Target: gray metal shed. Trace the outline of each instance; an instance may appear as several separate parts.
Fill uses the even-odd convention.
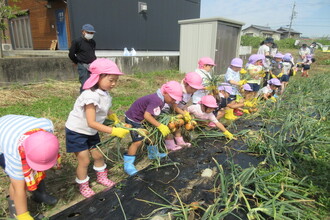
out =
[[[239,47],[240,43],[241,29],[244,23],[220,17],[213,18],[179,20],[180,28],[180,61],[179,66],[180,72],[191,72],[196,69],[199,58],[206,56],[211,57],[217,65],[214,69],[216,74],[224,74],[232,58],[239,56]]]

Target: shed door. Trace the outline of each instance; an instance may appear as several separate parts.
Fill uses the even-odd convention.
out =
[[[235,58],[238,54],[238,44],[240,39],[237,38],[240,36],[240,28],[238,27],[226,25],[227,24],[218,23],[217,37],[216,44],[215,62],[217,65],[215,69],[215,73],[220,74],[225,74],[226,70],[230,63],[231,59]]]
[[[10,24],[12,39],[12,44],[14,48],[15,49],[19,50],[20,49],[24,49],[26,50],[33,49],[32,38],[31,34],[30,21],[29,16],[19,16],[21,17],[14,18],[10,20]]]
[[[68,48],[67,37],[66,26],[64,13],[64,9],[58,9],[60,10],[56,10],[56,23],[57,31],[58,45],[58,49],[63,50],[69,49]]]

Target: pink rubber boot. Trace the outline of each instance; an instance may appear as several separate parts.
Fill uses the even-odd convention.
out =
[[[79,185],[79,190],[82,195],[86,198],[88,198],[94,195],[95,195],[95,193],[89,186],[89,177],[87,176],[88,177],[84,180],[80,180],[77,178],[76,177],[76,181]]]
[[[108,175],[108,170],[105,169],[103,172],[96,172],[97,176],[97,182],[105,186],[110,188],[114,186],[116,183],[112,181],[109,178],[108,180],[107,173]]]
[[[191,143],[188,143],[184,141],[182,136],[178,137],[175,137],[176,144],[182,147],[191,147]]]
[[[172,151],[176,151],[181,149],[183,148],[175,144],[174,139],[169,139],[171,140],[165,140],[165,144],[167,149]]]

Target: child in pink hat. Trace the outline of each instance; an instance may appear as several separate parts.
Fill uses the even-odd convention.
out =
[[[263,66],[263,59],[264,59],[263,55],[259,54],[252,54],[249,58],[249,60],[247,64],[247,69],[248,75],[249,73],[251,77],[252,78],[247,81],[251,87],[255,95],[256,95],[259,89],[262,82],[263,76],[262,74],[264,69]]]
[[[72,110],[69,115],[65,125],[66,127],[66,144],[67,152],[74,153],[77,158],[78,162],[76,173],[76,182],[78,183],[80,192],[84,197],[88,198],[95,194],[89,185],[89,177],[87,173],[88,167],[90,163],[90,154],[94,160],[94,164],[93,168],[96,172],[97,176],[97,182],[105,186],[110,188],[116,184],[108,178],[108,174],[102,153],[96,149],[96,145],[100,142],[100,138],[98,132],[104,132],[117,137],[122,138],[130,132],[126,129],[114,127],[110,127],[103,124],[106,118],[108,117],[118,122],[119,121],[116,115],[111,113],[110,108],[112,104],[112,98],[108,92],[116,86],[119,76],[123,74],[118,68],[116,64],[108,59],[100,58],[92,62],[89,68],[91,75],[84,84],[83,88],[84,90],[77,99]]]
[[[184,116],[184,120],[188,123],[191,119],[191,117],[187,109],[187,104],[190,102],[191,98],[195,92],[199,90],[204,88],[202,84],[202,79],[200,75],[195,72],[191,72],[186,74],[183,80],[181,81],[181,85],[183,92],[182,100],[177,102],[172,105],[166,104],[162,110],[162,111],[167,112],[171,110],[178,114],[182,114]],[[167,149],[173,151],[179,150],[183,147],[189,147],[192,145],[191,144],[184,141],[180,129],[179,129],[175,131],[173,135],[168,135],[165,139],[165,144]]]
[[[158,92],[137,99],[125,113],[125,123],[132,125],[133,128],[143,128],[142,121],[145,120],[154,126],[157,127],[164,137],[168,136],[171,133],[169,128],[165,125],[157,121],[156,117],[160,115],[161,111],[165,104],[173,105],[177,102],[180,102],[182,99],[183,91],[182,87],[179,82],[174,81],[170,81],[160,86],[162,87],[156,91]],[[137,150],[142,146],[144,138],[138,132],[131,130],[130,132],[132,139],[132,143],[128,149],[127,153],[123,155],[124,159],[124,170],[127,174],[132,175],[138,172],[134,165]],[[149,159],[155,159],[165,157],[167,153],[159,153],[157,146],[151,145],[147,147],[148,151],[148,155]]]
[[[308,55],[310,54],[306,55],[306,60],[303,64],[303,69],[301,77],[307,77],[305,78],[309,77],[308,70],[309,70],[312,63],[313,63],[312,59],[312,55]]]
[[[216,65],[213,59],[209,57],[203,57],[199,59],[198,64],[198,68],[194,71],[199,74],[203,80],[203,86],[206,87],[208,82],[211,77],[211,73],[210,73],[214,66],[216,66]],[[202,89],[197,91],[193,94],[192,100],[193,104],[197,104],[201,99],[204,96],[208,94],[207,90]]]
[[[206,120],[206,123],[213,122],[217,128],[221,130],[225,136],[226,138],[231,139],[233,138],[233,134],[230,133],[217,119],[213,112],[218,108],[218,105],[215,98],[211,95],[207,95],[202,97],[200,102],[198,104],[192,105],[187,108],[191,115],[192,115],[196,118],[202,120]]]
[[[258,96],[266,100],[271,99],[274,101],[276,100],[273,96],[277,90],[281,87],[281,82],[277,78],[273,78],[267,81],[268,85],[264,87],[258,91]]]
[[[34,220],[28,211],[27,202],[27,194],[26,189],[32,193],[32,199],[37,202],[52,205],[56,204],[58,200],[54,197],[46,192],[46,188],[44,180],[46,176],[45,171],[57,165],[60,166],[59,146],[59,141],[53,134],[54,128],[53,124],[49,119],[18,115],[7,115],[0,118],[0,166],[3,168],[10,179],[10,187],[8,200],[9,206],[9,213],[11,218]]]

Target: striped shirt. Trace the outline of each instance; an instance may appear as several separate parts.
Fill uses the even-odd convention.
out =
[[[49,119],[43,118],[37,118],[28,116],[14,115],[7,115],[0,118],[0,154],[4,154],[6,167],[5,166],[5,171],[11,178],[19,180],[24,180],[21,159],[18,150],[18,141],[21,136],[28,131],[33,129],[40,128],[52,133],[53,133],[54,129],[53,123]]]

